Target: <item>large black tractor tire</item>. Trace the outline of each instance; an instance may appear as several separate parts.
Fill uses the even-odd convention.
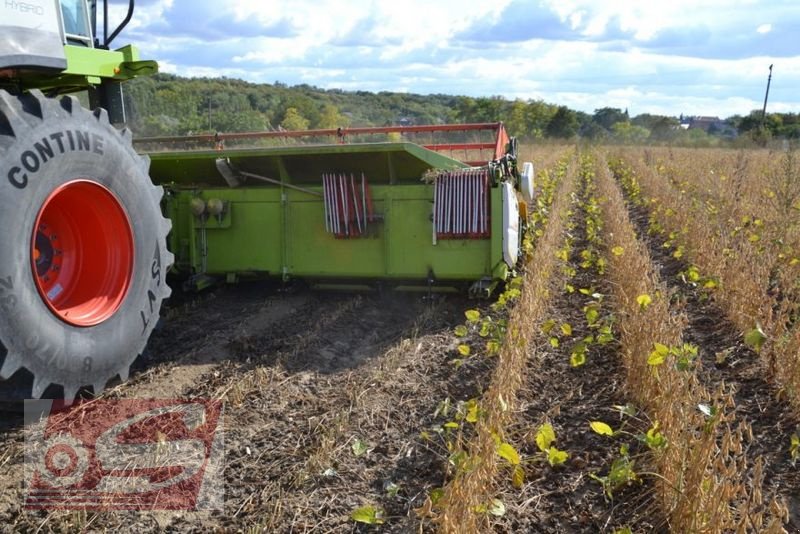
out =
[[[154,186],[148,177],[149,159],[134,153],[129,130],[118,131],[109,122],[105,110],[87,111],[73,96],[50,100],[37,91],[17,97],[0,89],[0,379],[22,376],[25,368],[33,377],[28,395],[38,399],[51,384],[62,386],[64,399],[72,399],[81,387],[92,386],[97,394],[115,375],[127,380],[129,366],[143,350],[158,319],[162,300],[171,294],[165,278],[174,256],[166,249],[166,238],[172,226],[159,209],[164,189]]]

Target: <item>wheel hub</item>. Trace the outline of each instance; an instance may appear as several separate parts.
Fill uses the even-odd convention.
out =
[[[133,234],[129,218],[121,204],[111,191],[96,182],[85,180],[75,180],[61,186],[49,196],[40,209],[31,241],[31,261],[32,271],[40,296],[48,307],[59,319],[73,326],[88,327],[97,325],[108,319],[119,309],[128,291],[132,277],[134,253]]]
[[[42,223],[37,230],[34,253],[34,258],[37,276],[42,277],[46,277],[48,271],[55,267],[53,261],[57,252],[61,256],[61,250],[54,248],[56,244],[52,242],[54,237],[50,232],[46,224]]]

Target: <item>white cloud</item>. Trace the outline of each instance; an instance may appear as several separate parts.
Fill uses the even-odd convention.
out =
[[[617,20],[621,30],[632,33],[638,40],[649,40],[660,30],[668,26],[675,15],[681,12],[686,13],[685,6],[696,3],[690,0],[673,0],[669,2],[643,2],[636,0],[617,0],[613,2],[600,2],[589,0],[546,0],[545,3],[564,21],[569,21],[571,27],[587,37],[596,37],[605,34],[612,20]]]
[[[496,20],[510,0],[504,0],[488,3],[482,0],[442,0],[432,3],[424,0],[345,2],[334,0],[294,0],[290,3],[280,1],[236,0],[231,3],[236,20],[241,21],[255,18],[267,27],[279,24],[289,25],[296,34],[278,44],[271,40],[264,40],[256,44],[255,49],[240,56],[238,60],[252,60],[270,63],[295,59],[344,38],[361,39],[383,47],[381,59],[390,59],[423,48],[445,46],[453,35],[469,27],[477,21],[483,20],[489,23]]]
[[[209,0],[155,0],[138,8],[131,31],[139,40],[144,56],[161,60],[163,71],[192,76],[230,76],[260,82],[306,83],[323,87],[373,91],[388,90],[480,96],[503,95],[510,98],[538,98],[590,112],[603,106],[628,107],[632,113],[745,114],[762,102],[768,64],[776,64],[769,109],[800,111],[800,96],[792,89],[800,86],[800,45],[791,30],[800,22],[793,0],[708,0],[698,4],[693,0],[673,0],[666,2],[567,0],[543,0],[535,6],[528,0],[441,0],[436,2],[372,0],[236,0],[211,8]],[[178,31],[164,32],[162,28],[179,6],[223,12],[223,20],[232,24],[208,44],[206,35],[184,23]],[[546,39],[528,37],[543,32],[534,23],[549,10],[562,25]],[[511,21],[503,16],[513,2],[516,13],[536,13],[504,42]],[[477,38],[474,29],[488,30],[496,39]],[[754,22],[774,21],[762,24],[753,32]],[[237,35],[237,25],[248,30]]]
[[[174,0],[156,0],[145,7],[139,6],[134,11],[134,16],[127,27],[127,30],[134,30],[147,27],[163,19],[165,12],[173,6]],[[117,24],[121,23],[124,19],[128,10],[128,3],[122,4],[109,3],[109,31],[113,31]],[[102,32],[102,13],[101,4],[98,2],[98,31]]]
[[[237,63],[246,64],[256,62],[265,64],[282,63],[287,61],[300,59],[305,57],[309,50],[310,44],[300,39],[286,39],[265,37],[248,40],[248,47],[252,50],[242,55],[236,55],[231,58],[233,62]]]

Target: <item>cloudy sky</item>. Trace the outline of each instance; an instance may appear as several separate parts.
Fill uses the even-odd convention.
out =
[[[132,23],[114,44],[138,43],[145,57],[159,60],[162,71],[188,76],[228,76],[256,82],[299,84],[355,90],[451,94],[545,100],[588,112],[604,106],[628,108],[631,115],[645,113],[731,116],[762,107],[769,65],[774,64],[769,111],[800,112],[800,1],[796,0],[374,0],[140,0]],[[114,6],[114,16],[124,7]]]

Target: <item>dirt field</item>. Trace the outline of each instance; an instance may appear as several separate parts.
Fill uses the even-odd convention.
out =
[[[146,512],[34,512],[22,509],[23,435],[20,415],[6,414],[0,430],[0,531],[235,532],[462,532],[452,513],[454,495],[480,504],[465,509],[475,530],[501,532],[723,532],[800,532],[800,479],[794,466],[800,444],[793,445],[799,422],[790,397],[797,391],[783,385],[726,310],[719,285],[686,282],[698,252],[664,244],[665,236],[652,231],[658,212],[636,198],[608,168],[608,153],[575,154],[573,147],[532,157],[546,161],[555,200],[539,206],[542,217],[519,298],[505,308],[455,295],[314,292],[300,287],[288,292],[273,284],[244,284],[170,300],[145,354],[136,362],[129,381],[106,390],[104,398],[207,398],[224,400],[224,511],[188,513]],[[490,356],[478,319],[456,336],[470,308],[494,326],[514,318],[531,330],[523,336],[504,326],[498,356]],[[629,227],[626,245],[611,247],[610,214],[603,211],[611,191],[619,197],[620,224]],[[685,412],[654,409],[642,391],[660,395],[664,383],[698,397],[672,398]],[[353,511],[368,506],[380,513],[380,526],[353,521]],[[552,266],[536,295],[524,293],[549,259]],[[657,353],[667,333],[684,359]],[[556,438],[543,447],[541,437],[543,427],[550,426]],[[523,351],[513,370],[507,369],[515,345]],[[457,493],[477,482],[480,495]],[[725,521],[723,528],[707,522],[711,514]],[[686,419],[663,420],[670,413],[687,413]],[[625,261],[641,268],[626,276]],[[648,295],[632,293],[646,281]],[[608,432],[596,430],[598,421],[609,425]],[[497,384],[504,373],[516,378]]]
[[[463,319],[463,310],[477,304],[459,296],[429,298],[414,294],[366,294],[344,295],[308,291],[280,294],[272,286],[252,284],[222,289],[172,306],[128,382],[104,393],[109,398],[159,398],[200,397],[225,399],[225,512],[205,514],[140,513],[48,514],[22,511],[22,430],[17,421],[7,421],[2,433],[0,521],[12,530],[68,531],[77,528],[133,532],[154,529],[240,531],[350,531],[354,524],[348,515],[358,507],[370,503],[382,506],[394,531],[407,531],[415,521],[413,509],[421,505],[430,490],[442,484],[445,452],[419,436],[432,424],[435,410],[446,397],[455,400],[478,396],[491,372],[491,360],[469,362],[457,368],[451,363],[456,351],[452,328]],[[367,450],[356,455],[353,445],[357,442]]]

